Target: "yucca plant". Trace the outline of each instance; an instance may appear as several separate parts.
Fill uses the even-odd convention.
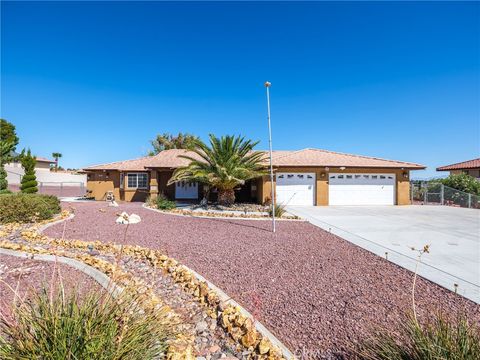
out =
[[[12,305],[12,316],[2,315],[0,321],[0,358],[4,360],[25,359],[74,360],[154,359],[165,356],[166,342],[170,332],[171,324],[166,314],[159,311],[146,311],[140,308],[135,298],[123,294],[114,299],[109,293],[91,293],[80,299],[75,291],[68,297],[61,291],[50,293],[45,289],[39,293],[35,293],[30,300]]]
[[[466,360],[480,359],[480,327],[476,324],[469,322],[465,316],[459,316],[453,320],[448,320],[443,314],[437,314],[428,323],[420,324],[412,314],[402,325],[399,338],[394,337],[389,331],[381,331],[361,345],[357,351],[358,357],[365,360],[441,360],[445,359]]]
[[[218,138],[211,134],[209,134],[210,146],[198,139],[193,140],[193,146],[192,151],[199,157],[194,157],[187,155],[180,156],[190,161],[189,165],[177,169],[169,181],[169,184],[184,180],[189,181],[195,181],[206,184],[218,190],[218,202],[220,205],[231,206],[235,201],[235,196],[234,189],[249,180],[266,174],[264,167],[264,153],[252,151],[259,142],[253,142],[240,136],[223,136]]]

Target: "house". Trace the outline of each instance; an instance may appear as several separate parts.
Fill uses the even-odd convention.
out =
[[[4,169],[6,170],[7,174],[7,180],[9,184],[20,184],[21,179],[24,175],[24,171],[20,162],[16,160],[11,162],[4,165]],[[36,174],[38,174],[46,171],[50,172],[50,165],[56,162],[47,158],[40,157],[36,157],[36,161],[35,170]],[[19,154],[17,153],[12,153],[12,155],[18,158]]]
[[[410,205],[410,171],[424,169],[425,166],[413,163],[329,151],[325,150],[307,148],[296,151],[274,151],[272,157],[275,175],[274,182],[277,203],[292,205]],[[175,169],[188,164],[188,160],[178,156],[182,155],[197,156],[188,150],[173,149],[163,151],[156,155],[136,159],[91,166],[84,169],[87,173],[87,189],[96,200],[105,199],[107,191],[112,191],[117,199],[127,201],[144,201],[148,195],[155,196],[161,192],[172,200],[188,200],[192,201],[201,199],[205,190],[202,184],[183,182],[167,185]],[[236,191],[237,201],[265,203],[270,200],[271,188],[270,176],[265,176],[248,181]]]
[[[473,177],[480,179],[480,157],[475,159],[466,161],[449,165],[442,166],[435,169],[438,171],[450,171],[450,174],[457,174],[464,173]]]

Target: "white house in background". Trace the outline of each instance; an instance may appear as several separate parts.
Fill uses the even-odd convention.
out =
[[[87,177],[86,174],[76,174],[65,172],[56,172],[50,171],[51,165],[55,164],[55,161],[44,157],[36,157],[36,161],[35,171],[38,183],[45,183],[45,185],[53,185],[63,183],[64,186],[72,185],[73,186],[77,186],[81,183],[86,186]],[[19,185],[24,174],[24,169],[19,161],[15,161],[4,165],[4,167],[7,173],[7,180],[10,185]]]

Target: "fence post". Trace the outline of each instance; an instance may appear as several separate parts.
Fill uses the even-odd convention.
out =
[[[425,186],[424,197],[424,203],[426,206],[428,198],[427,191],[428,193],[428,188],[426,187]]]
[[[441,205],[444,205],[444,186],[445,185],[441,184]]]
[[[60,185],[60,196],[64,195],[63,194],[63,182],[61,182]]]
[[[469,192],[468,197],[468,208],[471,208],[471,198],[472,196]]]

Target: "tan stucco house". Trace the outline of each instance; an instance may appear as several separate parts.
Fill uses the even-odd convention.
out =
[[[273,157],[275,194],[277,202],[290,205],[403,205],[410,204],[410,171],[424,169],[425,166],[413,163],[342,153],[309,148],[296,151],[273,151]],[[148,195],[155,196],[161,192],[172,200],[184,200],[193,201],[201,199],[205,189],[201,184],[182,182],[167,186],[168,181],[176,168],[187,165],[188,161],[178,155],[196,156],[186,150],[174,149],[163,151],[157,155],[130,160],[91,166],[84,169],[88,174],[87,189],[96,200],[105,199],[107,192],[111,191],[119,201],[144,201]],[[237,201],[264,203],[270,200],[271,186],[269,175],[247,182],[236,190]]]
[[[480,158],[476,158],[478,159],[474,159],[466,161],[439,167],[435,170],[440,171],[448,171],[452,174],[457,174],[464,173],[473,177],[480,179]]]

